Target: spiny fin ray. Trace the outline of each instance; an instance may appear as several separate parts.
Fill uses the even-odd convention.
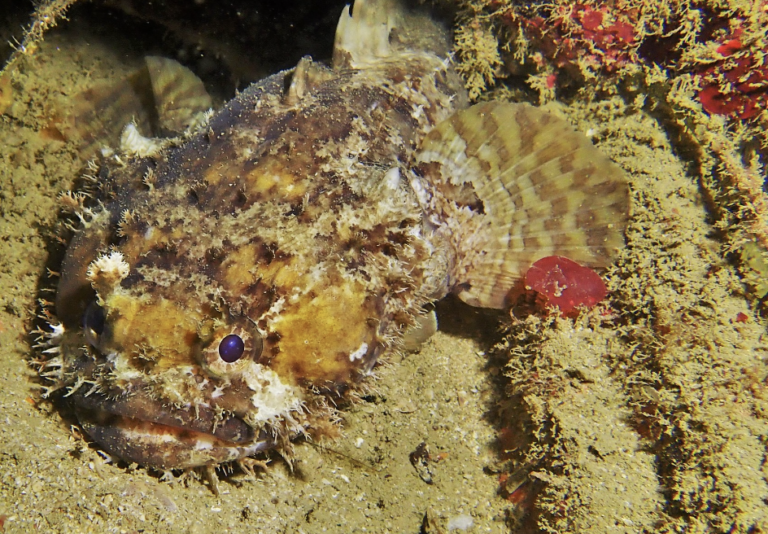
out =
[[[396,0],[355,0],[351,16],[349,5],[344,8],[336,29],[333,57],[333,65],[334,69],[345,68],[359,68],[390,56],[392,52],[389,41],[391,31],[396,25],[396,20],[399,14],[399,7]]]

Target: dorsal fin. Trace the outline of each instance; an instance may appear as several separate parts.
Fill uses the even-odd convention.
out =
[[[288,105],[295,105],[316,88],[320,84],[333,76],[333,72],[329,69],[314,61],[308,56],[304,56],[298,63],[294,70],[290,75],[290,83],[283,97],[283,102]]]
[[[566,122],[529,105],[488,101],[460,111],[436,126],[426,137],[416,158],[416,169],[425,178],[415,185],[432,194],[421,194],[422,203],[449,233],[457,253],[453,290],[467,303],[481,307],[503,308],[508,293],[533,262],[543,257],[559,255],[591,267],[604,267],[611,263],[624,243],[624,230],[628,218],[629,194],[627,182],[621,170]]]
[[[400,9],[395,0],[355,0],[351,16],[349,4],[345,7],[339,20],[335,36],[333,59],[333,67],[337,69],[342,68],[359,68],[366,65],[391,55],[390,36]]]

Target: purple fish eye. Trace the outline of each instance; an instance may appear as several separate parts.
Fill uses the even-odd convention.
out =
[[[219,354],[222,360],[228,363],[232,363],[240,359],[244,352],[245,346],[241,337],[235,334],[230,334],[223,338],[220,343],[218,348]]]
[[[94,300],[89,305],[86,310],[83,317],[83,324],[84,328],[92,330],[95,334],[99,335],[103,333],[106,320],[104,309],[98,305]]]
[[[106,315],[104,309],[98,305],[96,301],[90,303],[85,312],[82,319],[85,336],[88,343],[95,348],[98,348],[100,336],[104,333],[106,325]]]

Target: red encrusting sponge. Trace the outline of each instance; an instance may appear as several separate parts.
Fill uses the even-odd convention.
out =
[[[536,261],[528,270],[525,277],[526,289],[535,291],[545,298],[547,304],[557,306],[562,313],[567,313],[579,306],[592,307],[606,297],[608,291],[601,277],[594,271],[562,256],[549,256]]]

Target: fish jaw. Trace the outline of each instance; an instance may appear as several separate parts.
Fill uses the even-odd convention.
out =
[[[218,378],[204,373],[200,367],[180,366],[148,375],[128,366],[128,359],[124,354],[110,353],[102,355],[92,347],[83,351],[75,362],[69,361],[66,374],[76,378],[66,395],[83,429],[108,453],[123,460],[163,470],[178,469],[231,462],[273,448],[282,442],[302,435],[311,424],[298,388],[283,382],[275,372],[255,362],[240,366],[240,370],[225,378]],[[321,406],[312,411],[316,415],[325,414]],[[65,344],[73,343],[65,334]]]
[[[98,394],[87,397],[81,393],[75,393],[72,399],[79,422],[88,435],[108,453],[125,461],[161,470],[182,469],[206,465],[216,465],[241,459],[275,447],[276,441],[266,429],[256,432],[239,418],[232,417],[216,422],[216,414],[210,409],[170,409],[159,401],[132,397],[116,400],[109,400]],[[154,420],[144,418],[154,415]]]
[[[215,438],[215,436],[128,418],[116,418],[104,412],[84,414],[78,411],[78,419],[82,427],[94,441],[98,443],[105,451],[125,461],[160,470],[183,469],[233,462],[275,448],[277,441],[269,437],[241,446]]]

